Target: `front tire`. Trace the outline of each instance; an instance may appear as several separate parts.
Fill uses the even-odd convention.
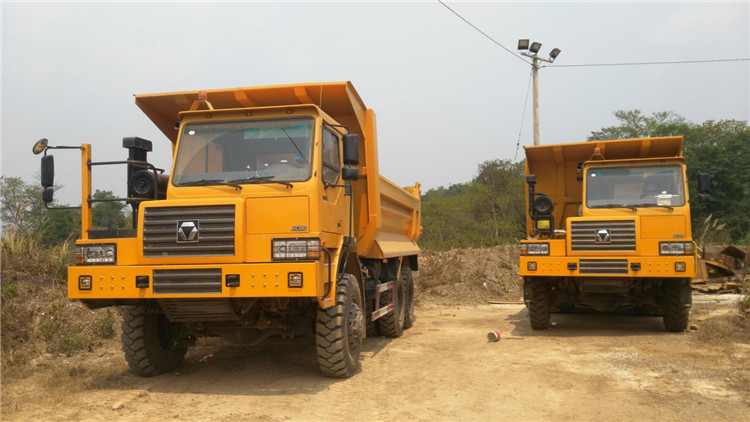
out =
[[[683,289],[690,289],[690,286],[680,280],[666,280],[663,282],[664,308],[663,320],[665,327],[668,332],[681,332],[687,329],[689,318],[690,304],[683,303]]]
[[[337,378],[347,378],[354,375],[359,366],[359,356],[361,352],[365,327],[364,320],[364,313],[360,291],[357,281],[353,275],[345,274],[337,283],[335,301],[335,305],[327,309],[318,309],[316,325],[316,343],[319,367],[324,375]]]
[[[530,288],[531,297],[527,304],[531,326],[535,330],[539,330],[548,329],[550,326],[550,317],[549,294],[547,283],[542,280],[534,279],[527,282],[532,284],[528,287]]]
[[[181,324],[170,323],[164,313],[150,312],[146,305],[125,306],[125,312],[123,316],[121,341],[124,354],[129,366],[133,373],[139,376],[149,377],[159,375],[174,370],[182,364],[188,347],[176,347],[181,330]]]

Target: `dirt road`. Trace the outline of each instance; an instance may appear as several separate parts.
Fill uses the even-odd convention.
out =
[[[704,320],[708,317],[720,320],[733,306],[718,303],[711,297],[696,298],[691,321],[699,330],[681,334],[665,334],[659,317],[567,314],[553,316],[554,328],[543,332],[531,331],[523,305],[443,306],[425,303],[418,307],[418,322],[399,339],[367,339],[360,373],[347,380],[326,379],[318,374],[313,343],[308,340],[274,341],[255,348],[235,347],[217,339],[203,342],[189,352],[181,371],[154,378],[138,378],[128,373],[117,341],[113,340],[102,349],[70,357],[46,357],[37,361],[26,377],[4,383],[2,390],[2,420],[9,421],[79,420],[84,421],[121,420],[249,421],[388,420],[398,421],[517,420],[653,420],[668,421],[747,420],[750,414],[750,344],[702,333],[722,331]],[[500,330],[503,338],[494,344],[486,340],[489,330]]]

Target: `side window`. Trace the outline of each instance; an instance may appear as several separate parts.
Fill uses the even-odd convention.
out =
[[[326,128],[324,127],[322,139],[322,154],[323,160],[322,175],[323,181],[334,185],[338,179],[340,167],[339,139],[335,134]]]

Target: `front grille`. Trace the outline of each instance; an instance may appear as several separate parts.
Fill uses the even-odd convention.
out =
[[[161,207],[149,207],[144,210],[143,233],[143,256],[149,258],[191,256],[233,256],[235,252],[235,205],[221,205],[219,206]],[[185,237],[181,238],[178,232],[182,223],[186,223],[195,226],[196,230],[194,238]]]
[[[153,272],[153,294],[189,294],[222,293],[222,270],[218,269],[155,270]]]
[[[628,274],[628,264],[627,260],[580,260],[579,263],[580,268],[579,271],[580,274]]]
[[[612,221],[571,221],[571,248],[573,252],[594,251],[636,251],[636,233],[634,220],[614,220]],[[610,237],[609,241],[603,241],[597,238],[597,233],[603,230],[608,231]]]

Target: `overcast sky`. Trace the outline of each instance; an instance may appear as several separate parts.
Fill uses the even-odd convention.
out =
[[[121,160],[128,154],[121,146],[123,136],[139,136],[155,142],[150,161],[167,168],[171,162],[169,141],[134,104],[133,94],[324,81],[352,81],[367,106],[377,113],[381,173],[402,186],[421,181],[426,189],[469,181],[475,176],[478,164],[488,159],[523,159],[522,149],[515,158],[519,128],[522,146],[532,144],[531,97],[522,129],[521,121],[531,68],[467,25],[438,2],[396,3],[3,3],[2,12],[2,174],[32,180],[39,167],[39,158],[31,155],[31,147],[38,138],[47,137],[52,145],[93,143],[94,160]],[[461,3],[448,1],[448,5],[495,40],[514,51],[519,37],[541,42],[544,56],[555,46],[563,50],[555,64],[540,70],[541,143],[581,142],[594,130],[615,124],[614,110],[638,108],[647,113],[671,110],[696,123],[724,119],[748,120],[750,103],[750,62],[620,67],[559,67],[572,64],[750,58],[748,2],[724,3]],[[57,151],[56,156],[56,182],[66,186],[57,199],[78,204],[80,187],[79,157],[75,152]],[[125,194],[125,169],[95,171],[94,187]]]

